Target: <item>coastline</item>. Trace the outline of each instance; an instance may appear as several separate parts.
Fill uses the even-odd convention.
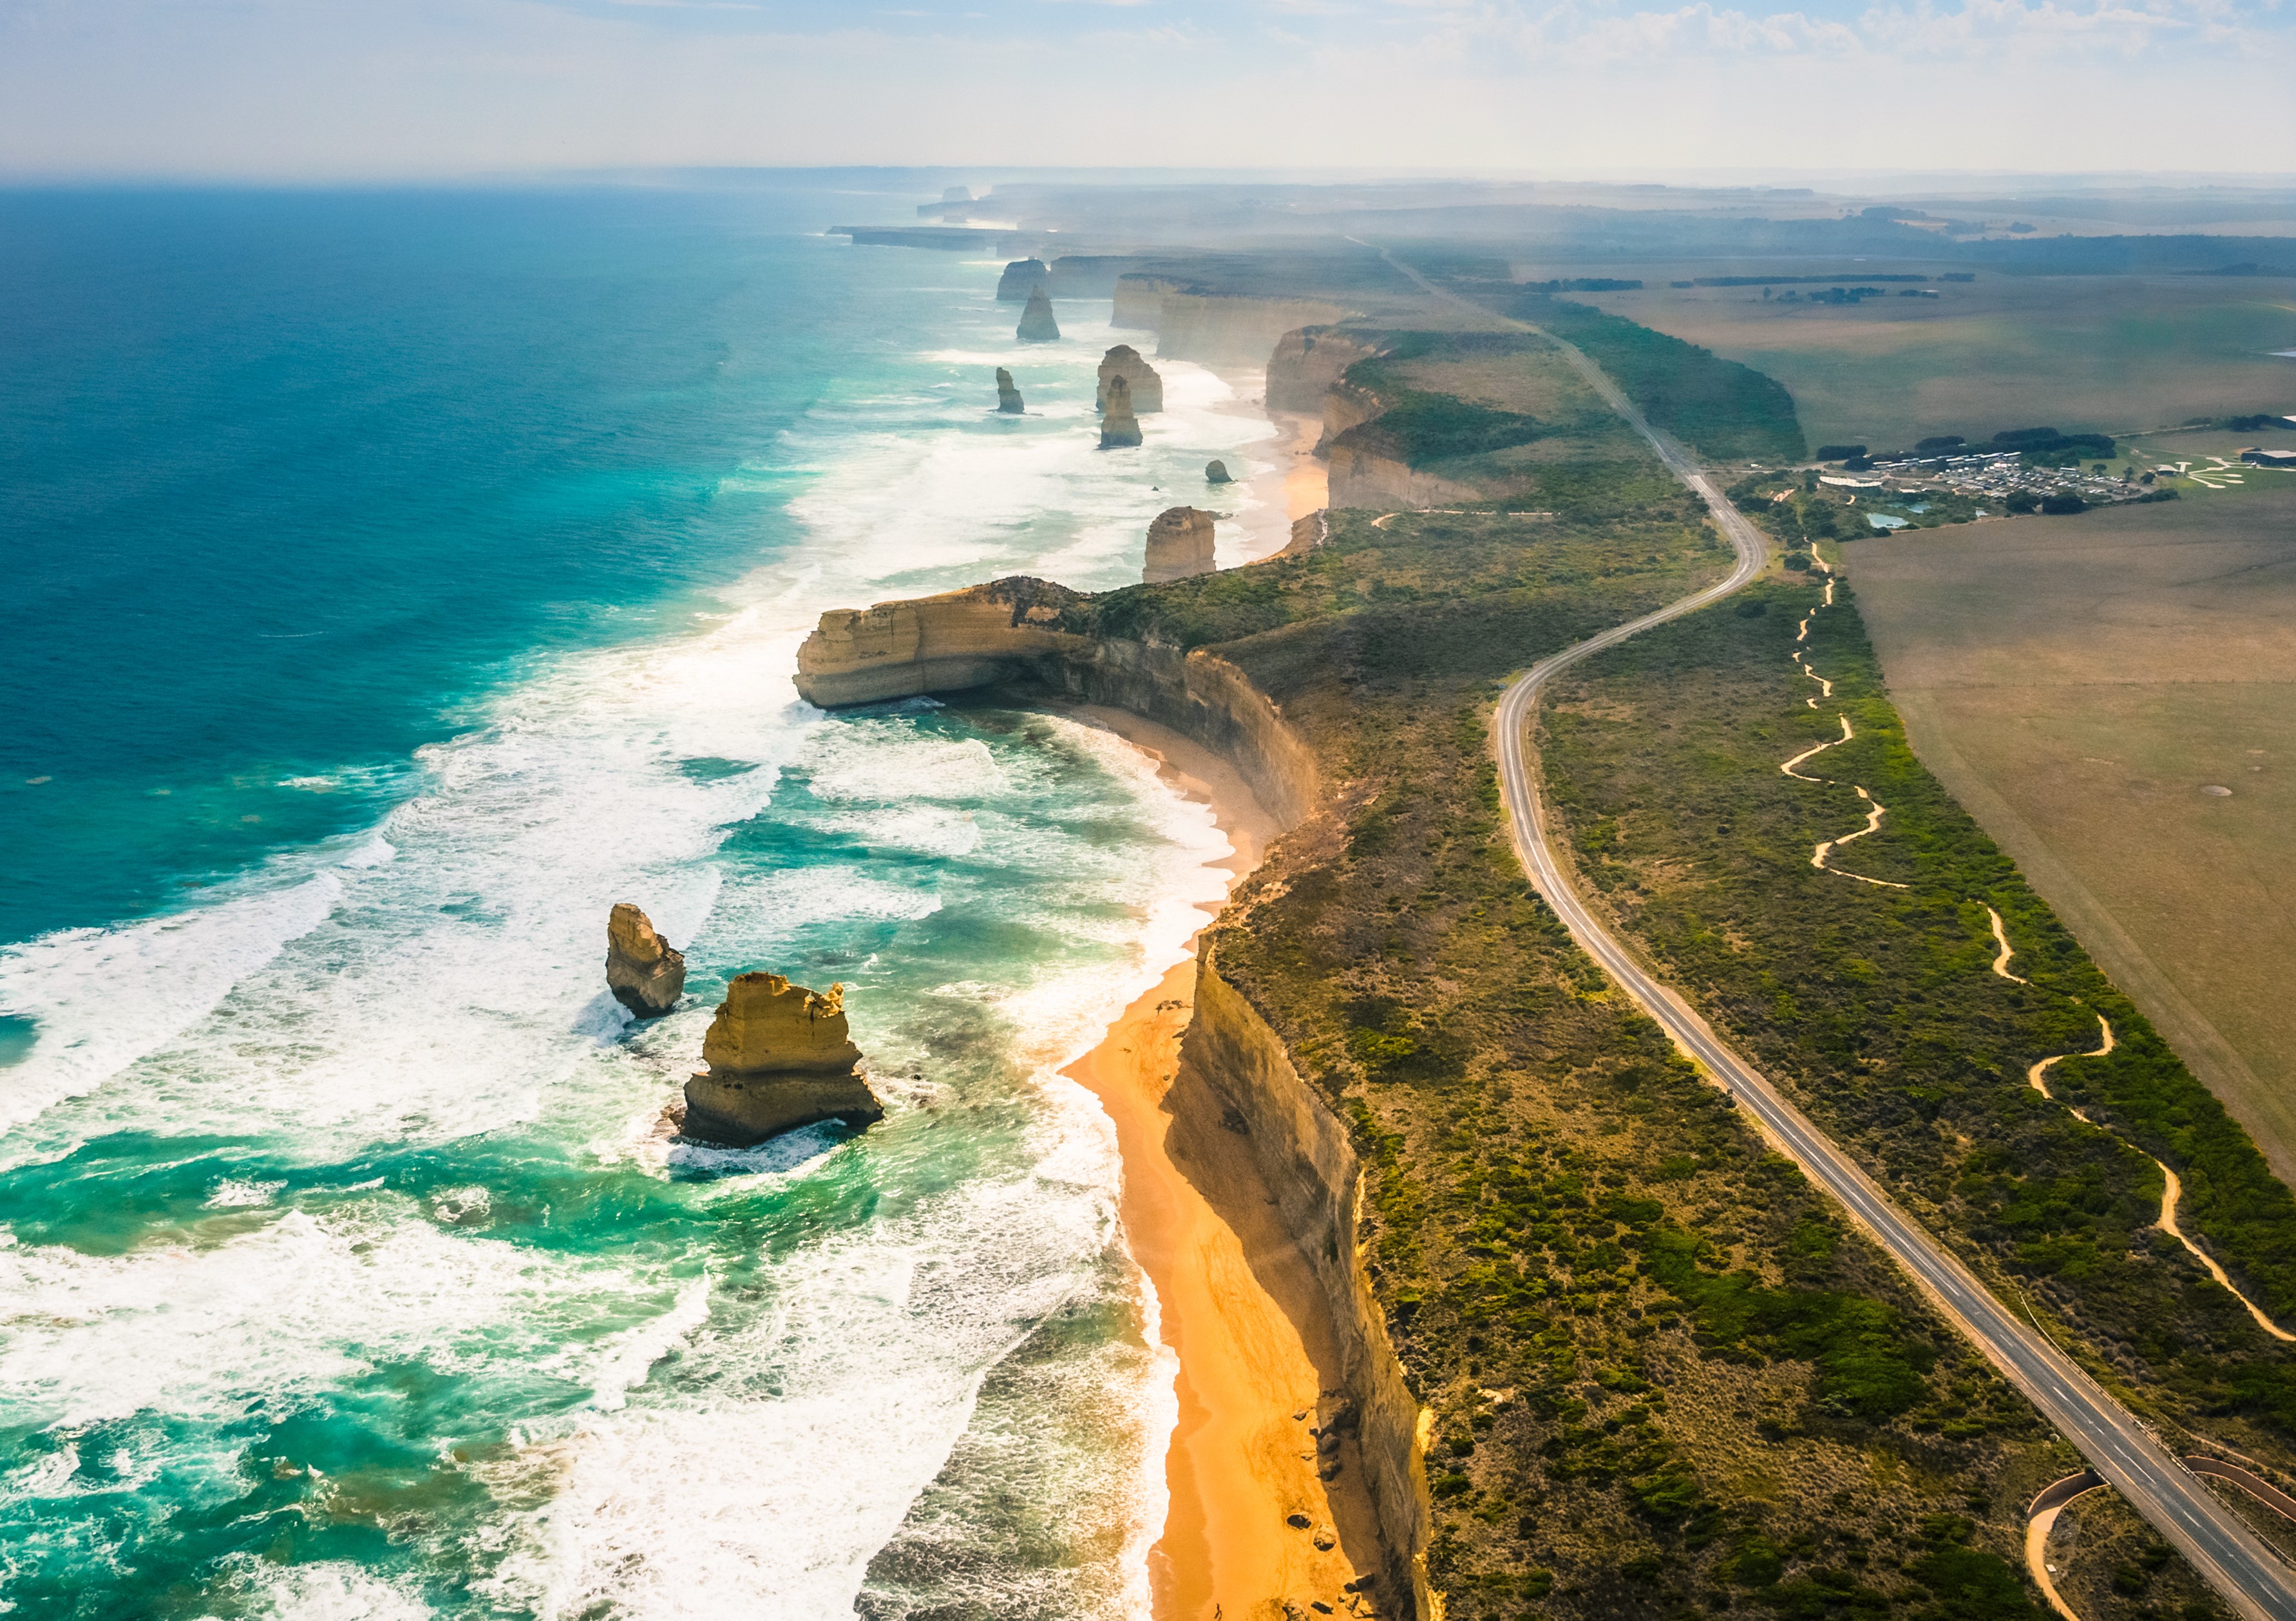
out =
[[[1322,418],[1314,414],[1267,409],[1264,404],[1266,374],[1220,371],[1236,393],[1218,408],[1229,413],[1272,422],[1279,431],[1266,446],[1254,446],[1254,469],[1234,486],[1248,493],[1255,503],[1251,520],[1234,525],[1244,538],[1232,552],[1223,545],[1218,566],[1226,569],[1273,555],[1291,542],[1292,523],[1327,506],[1328,469],[1313,453],[1322,433]]]
[[[1158,1293],[1160,1338],[1176,1355],[1178,1416],[1166,1455],[1168,1515],[1149,1559],[1157,1621],[1308,1612],[1311,1603],[1343,1604],[1343,1585],[1380,1563],[1368,1529],[1376,1523],[1349,1444],[1337,1480],[1319,1479],[1313,1429],[1322,1392],[1340,1383],[1328,1309],[1274,1208],[1243,1140],[1208,1117],[1212,1103],[1180,1068],[1179,1041],[1193,1009],[1197,964],[1192,956],[1128,1007],[1097,1046],[1064,1072],[1098,1097],[1115,1126],[1125,1175],[1119,1208],[1128,1248]],[[1186,796],[1208,803],[1236,851],[1223,865],[1235,882],[1257,865],[1281,829],[1229,763],[1172,730],[1123,711],[1083,705],[1067,712],[1111,731],[1156,760],[1160,774]]]

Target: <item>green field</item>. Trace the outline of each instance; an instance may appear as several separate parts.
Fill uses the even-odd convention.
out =
[[[2095,954],[2254,1134],[2284,1178],[2296,1173],[2296,476],[2266,474],[2237,490],[2199,492],[2169,504],[1857,542],[1847,554],[1874,639],[1916,749],[2013,855]]]
[[[2034,424],[2119,434],[2203,417],[2296,411],[2296,361],[2269,352],[2296,348],[2296,280],[2184,276],[2010,277],[1982,272],[1973,283],[1936,284],[1937,300],[1888,296],[1842,307],[1762,301],[1760,288],[1669,289],[1659,281],[1642,292],[1573,295],[1768,373],[1790,390],[1811,443],[1865,443],[1877,449],[1909,446],[1931,434],[1959,433],[1974,439]],[[1681,269],[1677,277],[1715,273],[1717,266]]]

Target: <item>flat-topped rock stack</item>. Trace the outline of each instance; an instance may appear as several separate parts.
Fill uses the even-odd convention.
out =
[[[1042,342],[1057,341],[1061,336],[1051,302],[1043,286],[1039,284],[1029,292],[1024,311],[1016,329],[1016,340],[1027,342]]]
[[[788,1131],[832,1119],[860,1127],[882,1119],[884,1110],[860,1072],[862,1055],[849,1037],[841,983],[821,995],[770,972],[750,972],[733,978],[705,1038],[703,1055],[709,1068],[687,1081],[682,1135],[698,1142],[746,1148]]]
[[[1001,275],[996,296],[999,302],[1026,302],[1034,289],[1049,286],[1052,273],[1046,262],[1034,257],[1008,263]]]
[[[1108,407],[1110,382],[1114,379],[1121,377],[1127,385],[1132,411],[1142,414],[1161,411],[1163,403],[1161,378],[1134,347],[1119,344],[1107,350],[1098,368],[1095,407],[1104,413]]]
[[[1132,406],[1128,384],[1124,376],[1111,376],[1105,381],[1103,412],[1099,447],[1104,449],[1140,446],[1144,442],[1144,434]]]
[[[1147,536],[1143,582],[1152,585],[1215,571],[1216,514],[1189,506],[1179,506],[1166,510],[1152,521]]]

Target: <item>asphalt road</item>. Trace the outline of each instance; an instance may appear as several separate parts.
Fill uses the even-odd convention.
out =
[[[2014,1314],[1746,1061],[1720,1042],[1687,1004],[1635,959],[1584,904],[1554,845],[1527,743],[1539,693],[1557,674],[1605,647],[1718,601],[1755,578],[1767,559],[1765,540],[1680,447],[1653,430],[1599,369],[1566,344],[1573,366],[1652,443],[1670,470],[1705,501],[1739,560],[1728,577],[1660,610],[1597,635],[1539,662],[1507,689],[1496,714],[1500,770],[1516,851],[1532,881],[1581,946],[1760,1125],[1767,1135],[1816,1183],[1841,1202],[2003,1372],[2241,1616],[2296,1621],[2296,1574],[2160,1444],[2144,1427],[2029,1323]]]

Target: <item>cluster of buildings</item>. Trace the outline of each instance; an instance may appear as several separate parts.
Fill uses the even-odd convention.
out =
[[[2016,451],[1981,451],[1966,454],[1874,463],[1865,476],[1826,475],[1822,483],[1850,488],[1943,489],[1980,499],[2004,500],[2021,492],[2043,496],[2062,493],[2077,494],[2092,505],[2136,499],[2148,492],[2146,487],[2129,477],[2085,471],[2079,467],[2030,467]]]

